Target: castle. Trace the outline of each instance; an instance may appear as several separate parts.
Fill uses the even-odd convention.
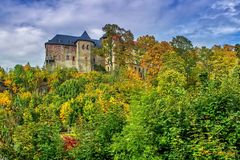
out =
[[[45,61],[45,66],[50,70],[54,69],[56,67],[67,67],[71,68],[72,67],[77,69],[78,71],[83,72],[88,72],[92,71],[96,69],[96,66],[101,66],[105,67],[105,60],[104,58],[94,54],[92,51],[94,48],[98,48],[101,47],[101,38],[100,40],[92,39],[90,37],[86,31],[84,31],[84,32],[80,37],[65,35],[58,35],[58,34],[52,38],[52,39],[45,43],[46,54]]]
[[[91,39],[87,32],[85,30],[82,35],[80,37],[65,35],[58,35],[58,34],[52,38],[52,39],[45,43],[46,54],[45,61],[45,66],[48,70],[52,70],[57,67],[62,67],[75,68],[80,72],[88,72],[101,69],[105,69],[106,71],[110,71],[110,66],[108,62],[109,61],[108,57],[102,57],[98,55],[94,54],[93,49],[96,48],[100,48],[101,46],[101,41],[105,38],[103,37],[98,40],[94,39]],[[146,73],[146,69],[145,69],[141,67],[137,64],[132,64],[128,66],[137,72],[142,76],[143,78]],[[112,65],[114,71],[116,67],[115,57],[115,54],[113,54],[112,59],[113,67]]]

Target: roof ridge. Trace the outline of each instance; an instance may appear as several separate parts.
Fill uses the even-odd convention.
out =
[[[82,35],[77,37],[78,36],[74,36],[63,34],[56,34],[52,39],[47,42],[49,44],[59,44],[72,45],[76,45],[74,44],[78,41],[89,41],[93,43],[97,46],[100,46],[101,44],[100,40],[98,39],[92,39],[88,34],[86,30],[85,30]]]

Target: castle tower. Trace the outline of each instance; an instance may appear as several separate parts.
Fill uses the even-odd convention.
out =
[[[84,32],[76,43],[76,47],[77,61],[77,69],[81,72],[89,72],[93,70],[92,63],[92,56],[91,52],[92,48],[94,45],[94,43],[89,36],[85,30]]]

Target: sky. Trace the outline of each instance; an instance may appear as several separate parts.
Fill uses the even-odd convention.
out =
[[[44,43],[58,34],[65,34],[67,35],[80,36],[85,29],[89,34],[91,38],[100,38],[103,33],[101,29],[106,24],[111,23],[132,31],[136,40],[139,36],[148,35],[153,35],[158,41],[169,41],[177,35],[182,35],[190,39],[195,46],[206,46],[210,47],[215,44],[223,45],[224,44],[235,44],[240,43],[240,0],[1,0],[0,7],[0,66],[7,68],[11,68],[18,64],[25,64],[29,62],[32,66],[38,66],[42,67],[44,63],[45,53]]]

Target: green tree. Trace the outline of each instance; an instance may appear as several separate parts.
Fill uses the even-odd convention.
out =
[[[193,49],[193,47],[192,42],[185,37],[183,36],[177,36],[175,37],[174,37],[170,43],[176,51],[176,52],[180,54],[184,54],[192,49]]]
[[[196,65],[197,58],[196,54],[196,50],[193,50],[193,47],[192,42],[185,37],[183,36],[175,36],[170,43],[178,54],[180,55],[185,62],[185,72],[187,76],[187,81],[189,86],[195,84],[195,81],[193,77],[194,71],[194,69]]]
[[[102,28],[105,33],[102,39],[102,46],[101,48],[96,50],[95,52],[100,55],[102,55],[107,58],[107,64],[109,67],[111,72],[112,72],[114,68],[113,67],[117,65],[120,66],[124,66],[127,64],[132,62],[132,52],[134,44],[133,39],[134,39],[133,35],[130,30],[125,30],[124,28],[120,28],[118,25],[114,24],[107,24]]]
[[[189,149],[187,145],[183,143],[185,132],[190,128],[189,123],[185,119],[187,104],[184,97],[186,93],[184,87],[186,83],[186,79],[185,76],[178,72],[173,70],[167,70],[159,73],[158,79],[159,81],[158,91],[153,90],[143,93],[142,96],[135,97],[135,98],[131,105],[130,116],[127,124],[120,135],[115,136],[114,141],[111,147],[115,159],[185,159],[189,158],[187,149]]]
[[[192,133],[191,139],[192,153],[195,159],[201,158],[202,159],[239,159],[239,146],[240,140],[238,135],[239,133],[239,124],[236,122],[239,116],[239,80],[238,76],[233,75],[224,80],[220,86],[213,81],[208,83],[206,87],[193,102],[191,106],[191,111],[194,118],[191,124],[192,128],[191,134]]]
[[[240,48],[240,44],[236,44],[235,47],[235,51],[238,58],[239,59],[240,59]],[[240,60],[239,61],[238,59],[238,64],[240,64]]]
[[[87,81],[85,78],[81,78],[77,79],[73,79],[67,80],[58,87],[57,86],[56,92],[59,96],[65,98],[65,99],[69,99],[77,97],[80,93],[84,92],[85,88],[85,83],[86,85]]]
[[[64,158],[63,142],[59,134],[60,128],[54,124],[40,123],[29,123],[29,124],[18,126],[15,131],[13,136],[14,142],[14,147],[17,157],[14,158],[21,159],[57,159],[59,160]]]

